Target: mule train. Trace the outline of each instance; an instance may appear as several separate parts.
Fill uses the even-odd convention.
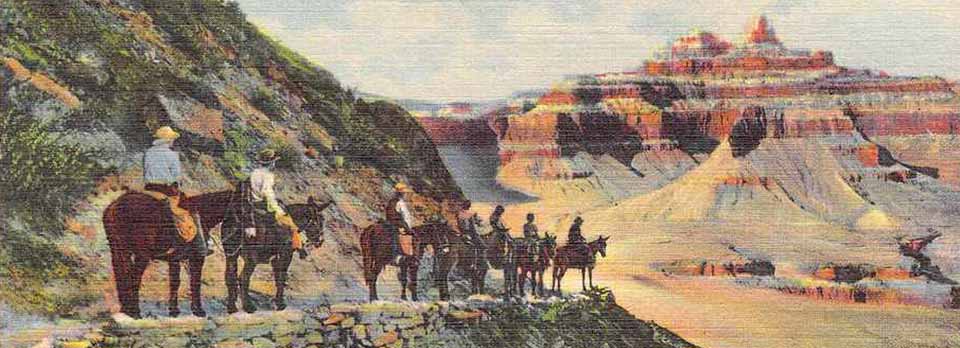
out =
[[[272,169],[278,157],[271,149],[261,150],[256,157],[257,167],[231,190],[186,197],[177,184],[183,180],[178,154],[170,148],[179,135],[168,126],[156,130],[154,144],[144,155],[144,191],[127,191],[103,211],[103,223],[109,246],[121,312],[135,318],[140,318],[139,296],[143,274],[153,260],[166,261],[169,267],[169,316],[179,316],[178,295],[182,262],[188,265],[192,314],[205,317],[201,293],[201,274],[206,257],[212,254],[209,232],[219,225],[225,263],[226,307],[229,313],[238,312],[237,299],[245,312],[258,310],[249,294],[250,280],[258,264],[271,263],[276,289],[273,308],[281,310],[286,307],[284,296],[289,269],[295,253],[304,258],[308,255],[301,231],[311,246],[320,247],[323,242],[323,212],[332,202],[320,203],[311,196],[305,204],[282,205],[276,197]],[[582,276],[592,284],[592,271],[598,254],[605,257],[607,236],[587,243],[579,233],[583,219],[578,218],[571,227],[568,244],[558,249],[555,236],[539,237],[531,213],[522,239],[512,237],[500,219],[505,209],[499,205],[489,220],[492,231],[484,236],[476,232],[481,220],[469,211],[469,201],[458,208],[456,228],[441,220],[417,226],[407,203],[412,190],[402,183],[397,183],[394,196],[386,204],[385,219],[362,230],[360,237],[364,276],[371,301],[378,298],[376,283],[380,273],[389,265],[397,266],[402,299],[418,300],[417,273],[428,246],[434,255],[432,275],[442,300],[449,299],[448,276],[454,270],[468,280],[473,293],[483,293],[486,274],[491,268],[503,270],[505,295],[523,294],[527,279],[533,294],[544,295],[543,277],[549,266],[554,265],[552,289],[557,290],[567,268],[581,269]],[[238,267],[240,257],[244,260],[242,270]]]

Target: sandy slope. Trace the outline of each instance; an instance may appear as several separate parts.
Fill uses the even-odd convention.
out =
[[[861,139],[819,139],[768,140],[746,157],[734,158],[725,141],[697,167],[659,189],[610,204],[597,204],[594,208],[540,201],[552,230],[566,231],[574,215],[583,214],[585,235],[591,239],[601,234],[612,236],[608,258],[602,260],[596,275],[597,283],[613,288],[620,302],[639,317],[658,322],[695,343],[708,347],[875,347],[954,346],[960,344],[960,316],[954,311],[919,306],[846,304],[792,297],[770,290],[746,288],[721,279],[669,277],[656,271],[657,264],[674,260],[693,259],[723,260],[745,255],[774,261],[779,276],[808,277],[811,268],[826,262],[863,263],[891,266],[904,263],[896,250],[895,236],[920,233],[933,224],[946,235],[929,249],[932,256],[948,273],[956,273],[957,245],[951,215],[956,213],[954,193],[933,179],[922,177],[908,184],[877,180],[877,168],[866,168],[831,150],[835,144]],[[507,222],[520,227],[521,211],[530,206],[509,206]],[[574,272],[565,279],[566,289],[579,290],[579,272]],[[845,180],[851,173],[865,177],[860,183]],[[757,184],[759,178],[769,178],[765,183]],[[728,248],[735,245],[740,256]]]

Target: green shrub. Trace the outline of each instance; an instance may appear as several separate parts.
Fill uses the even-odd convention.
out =
[[[254,146],[254,139],[246,133],[245,129],[241,128],[233,128],[225,130],[224,153],[219,161],[221,166],[228,177],[239,181],[246,180],[248,176],[246,169],[250,166],[250,161],[246,152]]]
[[[273,149],[278,156],[277,163],[277,167],[282,169],[293,170],[300,166],[302,163],[302,158],[300,153],[294,146],[284,139],[280,138],[274,138],[268,148]]]
[[[52,221],[59,221],[59,215],[67,211],[75,200],[90,190],[98,176],[103,174],[105,170],[98,165],[95,159],[96,153],[75,144],[65,144],[60,142],[60,137],[49,132],[46,125],[39,122],[24,114],[7,110],[0,112],[0,201],[10,205],[6,208],[27,213],[26,216],[44,217]]]
[[[283,103],[277,94],[269,88],[261,86],[256,89],[250,102],[257,108],[265,114],[272,120],[277,121],[283,119],[286,114],[286,111],[283,106]]]
[[[93,302],[98,296],[95,292],[84,291],[85,279],[89,277],[78,262],[62,254],[54,243],[29,231],[14,227],[4,222],[0,227],[0,279],[5,279],[0,284],[0,300],[18,311],[43,314],[50,316],[70,314],[74,308]]]

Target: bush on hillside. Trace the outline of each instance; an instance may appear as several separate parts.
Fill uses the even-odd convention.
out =
[[[46,220],[58,226],[60,215],[68,211],[73,202],[92,189],[96,178],[104,172],[105,168],[101,168],[96,161],[96,153],[74,144],[63,144],[60,137],[48,131],[47,126],[24,114],[8,110],[0,113],[0,200],[6,205],[3,209],[23,212],[30,217]]]

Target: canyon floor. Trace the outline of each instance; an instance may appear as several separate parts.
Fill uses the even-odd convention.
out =
[[[727,206],[715,183],[731,173],[743,172],[748,160],[730,158],[723,143],[712,154],[689,171],[663,187],[622,199],[610,200],[592,190],[598,187],[583,183],[565,182],[543,192],[539,201],[506,204],[505,222],[517,234],[527,212],[536,213],[540,230],[559,235],[563,244],[572,218],[579,215],[586,219],[582,230],[589,241],[600,235],[611,236],[606,258],[599,259],[593,284],[612,288],[619,303],[640,319],[652,320],[701,347],[948,347],[960,345],[960,313],[944,308],[943,295],[950,289],[935,283],[911,280],[906,288],[937,300],[925,301],[898,300],[858,303],[793,295],[769,287],[749,285],[756,277],[707,277],[671,274],[658,266],[678,261],[758,258],[772,261],[776,267],[776,277],[801,284],[814,283],[829,287],[840,284],[814,279],[811,268],[828,262],[909,267],[909,263],[897,251],[897,238],[903,231],[887,213],[867,211],[860,218],[842,223],[783,202],[774,190],[744,189],[735,194],[739,198]],[[949,226],[942,240],[930,248],[947,276],[956,277],[956,240]],[[580,291],[580,271],[573,270],[564,279],[564,291]],[[843,200],[857,198],[838,189],[829,194],[826,203],[843,207]],[[488,216],[495,204],[486,203],[473,206],[481,216]],[[893,202],[903,206],[911,204],[906,194]],[[817,167],[832,170],[828,161],[820,161]],[[825,188],[833,184],[818,182]]]

